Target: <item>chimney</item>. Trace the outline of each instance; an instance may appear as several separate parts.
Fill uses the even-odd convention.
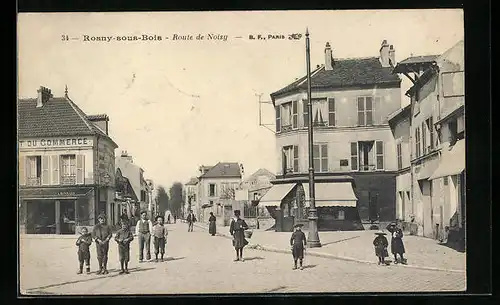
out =
[[[389,55],[389,63],[391,67],[395,67],[396,65],[395,54],[395,50],[393,45],[390,45],[389,52],[388,57]]]
[[[88,115],[87,118],[90,121],[97,127],[107,135],[109,135],[109,117],[105,114],[99,114],[97,115]]]
[[[329,42],[327,42],[325,48],[325,70],[333,70],[333,64],[332,51]]]
[[[387,40],[383,40],[380,50],[380,62],[383,68],[384,67],[390,67],[389,60],[389,46],[387,42]]]
[[[47,87],[40,86],[40,88],[36,91],[38,92],[37,103],[36,107],[38,108],[43,106],[49,99],[53,97],[53,96],[50,89],[46,88]]]
[[[242,178],[244,175],[244,168],[242,164],[240,164],[240,171]]]
[[[121,156],[122,157],[127,157],[128,155],[127,156],[127,151],[123,150],[122,149]]]

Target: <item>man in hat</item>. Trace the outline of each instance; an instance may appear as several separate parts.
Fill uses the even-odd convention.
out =
[[[296,224],[294,227],[295,230],[292,234],[290,241],[291,248],[294,261],[294,265],[293,270],[297,270],[297,260],[299,260],[300,266],[300,270],[302,270],[303,266],[304,250],[307,244],[306,237],[303,231],[301,230],[302,224]]]
[[[109,242],[112,237],[112,230],[110,226],[106,224],[106,217],[103,213],[98,216],[98,224],[95,225],[92,232],[93,237],[96,243],[97,257],[99,264],[99,270],[96,274],[108,274],[107,268],[107,264],[109,247]]]
[[[243,252],[243,248],[249,243],[245,238],[244,231],[248,229],[248,226],[244,220],[240,218],[240,210],[234,210],[234,217],[230,224],[230,233],[233,237],[233,245],[236,251],[236,259],[233,261],[244,261],[242,256]]]
[[[196,218],[192,210],[190,210],[188,215],[186,219],[186,220],[188,224],[188,232],[193,232],[193,223],[196,222]]]
[[[143,262],[144,255],[143,257],[144,248],[146,248],[146,260],[151,260],[150,245],[151,234],[153,226],[152,222],[147,218],[147,211],[141,211],[141,219],[137,222],[136,227],[136,235],[138,236],[139,246],[139,262]]]
[[[164,260],[165,246],[168,233],[166,226],[164,226],[164,220],[162,215],[158,215],[155,219],[155,225],[154,225],[152,230],[153,234],[153,239],[155,255],[155,262],[158,262],[158,255],[160,252],[161,256],[161,263]]]
[[[386,228],[391,234],[391,252],[393,255],[395,264],[398,264],[398,262],[401,262],[402,264],[406,264],[406,260],[404,257],[405,249],[404,244],[402,239],[403,237],[403,232],[400,226],[399,222],[391,222]],[[398,261],[397,255],[399,254],[400,257],[400,261]]]
[[[380,265],[384,265],[386,264],[385,259],[385,257],[388,257],[388,250],[387,252],[388,242],[386,236],[385,238],[386,233],[385,233],[381,231],[375,233],[376,236],[373,242],[373,244],[375,248],[375,253],[378,258],[378,264]]]

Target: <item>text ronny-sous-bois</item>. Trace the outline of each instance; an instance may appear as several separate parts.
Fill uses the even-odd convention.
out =
[[[166,40],[179,41],[200,41],[204,40],[211,41],[228,41],[228,35],[218,34],[173,34],[171,37],[154,34],[144,34],[140,35],[109,35],[105,36],[93,35],[82,35],[82,42],[110,42],[115,41],[119,42],[132,41],[162,41]],[[71,38],[67,35],[62,35],[62,41],[76,40],[80,40],[78,39]]]

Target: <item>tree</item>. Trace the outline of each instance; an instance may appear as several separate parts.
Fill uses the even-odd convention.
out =
[[[159,207],[159,211],[158,211],[160,214],[165,212],[165,211],[170,209],[170,203],[169,196],[166,191],[164,187],[160,185],[158,188],[156,200],[157,200]]]
[[[179,182],[175,182],[171,187],[169,192],[170,194],[170,209],[172,213],[179,216],[181,211],[182,205],[184,201],[183,194],[183,184]]]
[[[234,200],[235,198],[235,194],[236,192],[234,187],[226,187],[222,189],[220,199],[225,199]]]

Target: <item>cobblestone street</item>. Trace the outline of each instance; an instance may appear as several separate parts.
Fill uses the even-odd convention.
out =
[[[234,252],[230,240],[218,236],[210,237],[205,230],[197,228],[191,233],[187,233],[187,224],[167,225],[170,232],[167,247],[167,261],[162,263],[138,263],[138,249],[136,240],[132,243],[130,275],[118,275],[119,264],[116,243],[111,244],[108,263],[109,275],[101,276],[95,274],[97,263],[94,244],[92,247],[91,258],[92,275],[76,275],[77,265],[75,237],[35,238],[26,235],[21,238],[21,291],[27,294],[161,294],[214,293],[325,292],[405,292],[428,291],[460,291],[465,289],[465,274],[412,269],[395,266],[385,267],[318,257],[306,256],[304,270],[292,270],[292,260],[291,255],[248,249],[244,252],[245,262],[233,262]]]

